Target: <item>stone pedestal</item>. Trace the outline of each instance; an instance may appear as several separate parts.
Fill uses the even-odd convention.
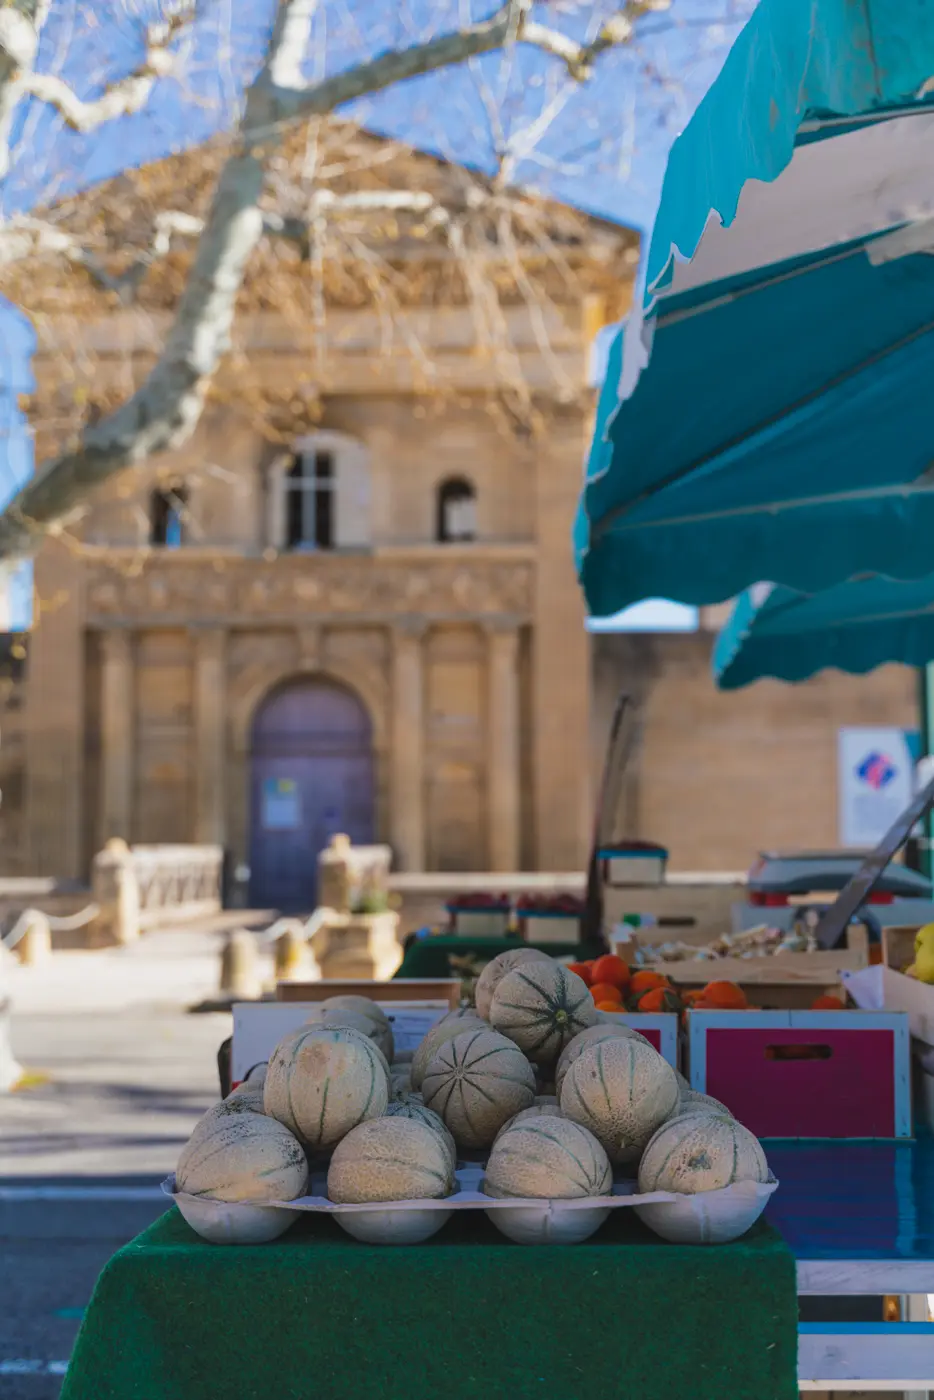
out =
[[[339,834],[332,837],[330,844],[318,857],[318,906],[334,910],[341,914],[382,912],[388,900],[388,881],[392,853],[388,846],[352,846],[347,835]]]
[[[140,933],[140,893],[130,849],[121,838],[110,839],[103,850],[96,855],[92,864],[92,899],[99,909],[90,926],[90,941],[94,946],[121,945],[137,940]]]
[[[323,979],[389,980],[401,962],[401,950],[398,940],[398,916],[394,911],[369,915],[338,915],[326,923],[314,936],[313,951]]]
[[[52,939],[49,919],[42,911],[27,908],[19,918],[20,932],[15,945],[15,954],[24,966],[40,966],[48,962],[52,954]]]

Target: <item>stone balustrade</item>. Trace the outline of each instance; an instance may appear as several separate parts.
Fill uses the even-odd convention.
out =
[[[217,845],[139,845],[128,848],[139,891],[140,924],[143,928],[207,916],[220,911],[222,901],[222,881],[223,849]]]

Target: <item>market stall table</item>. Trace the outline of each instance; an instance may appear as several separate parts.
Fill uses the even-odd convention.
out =
[[[319,1395],[331,1400],[445,1395],[453,1400],[514,1400],[558,1392],[575,1397],[625,1394],[658,1400],[681,1394],[701,1400],[793,1400],[797,1393],[794,1260],[775,1232],[761,1221],[740,1243],[710,1248],[668,1245],[650,1234],[627,1210],[617,1211],[593,1240],[582,1245],[521,1247],[505,1241],[484,1217],[456,1218],[424,1246],[374,1247],[349,1240],[332,1219],[304,1218],[280,1241],[258,1247],[214,1247],[200,1241],[174,1209],[114,1256],[101,1275],[78,1339],[61,1400],[272,1400]]]
[[[934,1139],[927,1135],[914,1142],[765,1143],[770,1165],[781,1184],[765,1214],[791,1248],[796,1260],[798,1293],[802,1296],[919,1295],[934,1293]],[[934,1323],[923,1321],[881,1322],[874,1323],[803,1323],[800,1328],[799,1374],[803,1388],[827,1389],[846,1381],[890,1389],[924,1389],[934,1383]]]

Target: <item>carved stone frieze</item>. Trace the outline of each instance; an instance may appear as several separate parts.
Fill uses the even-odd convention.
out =
[[[393,618],[402,615],[431,617],[510,615],[521,621],[532,613],[532,566],[527,560],[449,561],[414,562],[381,558],[322,556],[232,562],[219,574],[210,561],[157,560],[132,573],[103,562],[90,563],[86,597],[89,618],[104,624],[108,620],[145,624],[147,619],[208,617],[231,623],[274,618],[307,619],[309,624],[327,617]]]

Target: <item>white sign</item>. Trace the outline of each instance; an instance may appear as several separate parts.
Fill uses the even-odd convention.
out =
[[[272,831],[295,830],[301,826],[301,811],[300,796],[297,783],[293,780],[272,778],[264,780],[262,792],[263,801],[262,812],[262,825],[265,830]]]
[[[253,1066],[268,1060],[279,1041],[305,1024],[318,1002],[250,1002],[233,1005],[233,1039],[231,1057],[231,1080],[233,1085],[239,1084]],[[378,1002],[388,1017],[393,1034],[396,1057],[413,1054],[426,1032],[452,1009],[447,1001]]]
[[[838,822],[840,843],[844,848],[874,848],[912,799],[914,792],[914,765],[905,730],[893,727],[845,727],[838,732]]]

